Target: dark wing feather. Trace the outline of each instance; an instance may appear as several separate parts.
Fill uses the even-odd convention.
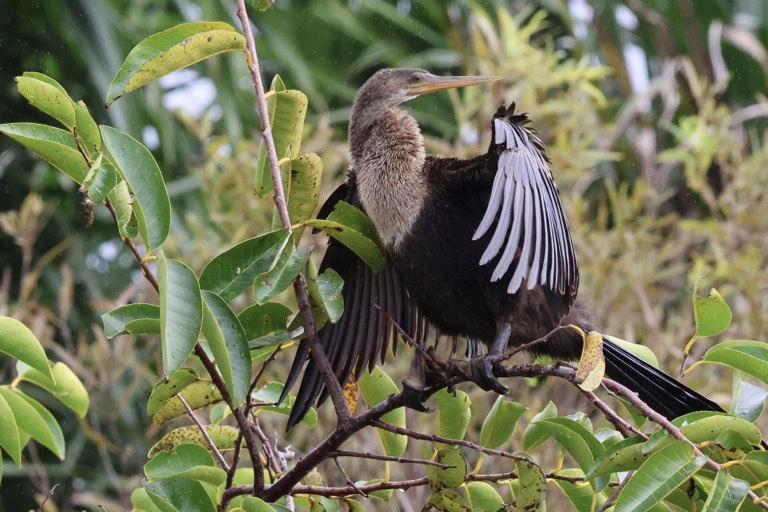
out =
[[[318,336],[337,379],[343,384],[351,374],[357,379],[365,367],[373,369],[378,355],[383,362],[392,338],[396,339],[397,333],[386,317],[391,318],[416,340],[424,330],[423,323],[407,295],[405,288],[392,268],[388,265],[377,274],[353,253],[338,241],[331,239],[319,270],[334,269],[343,279],[344,312],[338,322],[327,324],[319,330]],[[327,397],[327,391],[317,365],[310,356],[310,345],[308,339],[302,339],[287,378],[281,401],[293,386],[301,373],[304,363],[308,361],[287,426],[288,430],[300,422],[315,402],[322,403]],[[320,211],[327,216],[332,210],[335,203],[343,198],[359,208],[359,202],[354,185],[354,178],[350,177],[348,184],[342,185],[347,193],[334,192]]]
[[[495,226],[494,232],[480,261],[482,266],[499,257],[492,275],[493,281],[509,276],[508,293],[516,293],[524,283],[529,290],[541,286],[562,295],[575,296],[578,286],[579,275],[575,250],[566,218],[542,143],[535,134],[526,128],[527,116],[515,114],[513,105],[508,109],[500,108],[493,120],[494,138],[491,151],[498,151],[497,168],[487,209],[473,237],[476,241]]]

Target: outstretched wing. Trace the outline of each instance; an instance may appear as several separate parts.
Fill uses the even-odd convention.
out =
[[[526,127],[528,116],[514,113],[515,103],[507,109],[501,107],[493,118],[494,142],[498,155],[497,168],[487,209],[473,237],[476,241],[495,225],[495,230],[479,263],[484,266],[500,254],[492,276],[494,282],[512,272],[507,291],[515,294],[524,284],[529,290],[541,285],[561,295],[575,297],[579,279],[577,259],[568,224],[542,143],[536,135]]]
[[[372,370],[378,358],[383,362],[391,340],[397,337],[392,321],[396,322],[405,332],[415,339],[420,339],[425,328],[424,322],[417,314],[399,277],[389,265],[377,273],[337,240],[331,239],[320,269],[334,269],[343,279],[344,311],[337,323],[327,323],[317,334],[338,381],[343,384],[351,374],[357,379],[366,366]],[[304,338],[300,343],[285,385],[283,395],[293,386],[301,373],[304,363],[308,361],[287,425],[290,429],[305,416],[314,402],[321,403],[327,396],[327,391],[318,367],[310,356],[310,342]],[[355,196],[354,182],[352,178],[350,184],[340,187],[322,208],[319,216],[329,213],[338,200],[345,199],[359,208],[359,202]]]

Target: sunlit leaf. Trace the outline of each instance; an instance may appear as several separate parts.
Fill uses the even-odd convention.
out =
[[[713,287],[708,297],[701,297],[694,291],[694,317],[696,325],[696,334],[701,337],[713,336],[718,334],[725,330],[730,324],[732,317],[730,309],[725,301],[719,293]]]
[[[166,422],[184,415],[188,412],[180,397],[183,397],[185,402],[193,411],[216,403],[222,401],[222,394],[214,384],[209,380],[204,380],[200,379],[187,385],[179,392],[167,400],[151,414],[155,425],[161,425]]]
[[[168,375],[172,375],[184,362],[191,353],[200,335],[203,315],[203,302],[196,276],[187,266],[175,260],[168,259],[161,253],[159,259],[159,272],[158,279],[160,286],[160,318],[163,367]]]
[[[0,125],[0,132],[10,137],[26,147],[78,183],[82,183],[89,170],[88,165],[79,151],[71,133],[59,128],[33,123],[9,123]]]
[[[399,389],[392,379],[377,365],[371,373],[364,372],[358,383],[361,393],[368,407],[370,408],[385,400],[390,396],[398,393]],[[377,430],[386,455],[398,457],[403,456],[409,440],[406,436],[379,429]],[[405,428],[405,409],[401,407],[393,410],[382,416],[382,421],[401,428]]]
[[[323,162],[319,156],[313,153],[306,153],[290,160],[290,171],[287,177],[283,173],[283,181],[290,220],[294,224],[302,223],[310,218],[317,206],[320,190]]]
[[[138,221],[139,232],[151,251],[159,247],[166,239],[170,231],[171,211],[170,201],[162,173],[150,151],[141,143],[129,135],[109,126],[101,125],[101,132],[104,143],[112,157],[111,159],[121,176],[127,183],[134,196],[133,209]]]
[[[58,423],[52,414],[37,401],[18,390],[0,386],[0,395],[5,400],[12,411],[18,428],[27,434],[33,439],[50,450],[63,461],[65,454],[65,443],[63,434]]]
[[[49,380],[53,378],[45,352],[41,344],[32,332],[24,324],[13,318],[0,316],[0,352],[4,353],[21,361],[45,375]]]
[[[228,24],[220,22],[195,22],[181,24],[154,34],[142,41],[131,50],[109,86],[106,101],[106,107],[122,96],[176,70],[183,68],[210,57],[225,52],[245,49],[245,38]]]
[[[63,404],[83,419],[87,413],[89,406],[89,398],[88,393],[80,379],[67,365],[61,362],[57,362],[50,367],[51,378],[35,369],[25,365],[24,368],[19,368],[19,378],[24,381],[32,383],[44,389],[59,400]]]
[[[54,118],[70,130],[71,132],[75,125],[75,107],[73,101],[61,87],[56,87],[48,81],[41,80],[32,76],[25,75],[16,77],[15,78],[19,92],[32,106]]]

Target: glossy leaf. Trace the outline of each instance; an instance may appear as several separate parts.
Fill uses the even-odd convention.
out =
[[[65,454],[65,446],[64,437],[60,427],[53,415],[38,402],[20,391],[6,387],[0,385],[0,394],[12,410],[18,428],[39,443],[47,448],[63,461]]]
[[[17,365],[20,380],[35,384],[48,392],[55,397],[63,404],[82,418],[86,416],[89,406],[89,398],[88,393],[83,384],[74,372],[65,364],[60,361],[51,366],[50,371],[51,378],[34,368],[24,365],[20,369],[21,364]]]
[[[191,512],[215,512],[216,508],[211,497],[200,482],[192,480],[163,480],[155,483],[144,479],[142,484],[152,502],[164,512],[168,511]]]
[[[101,147],[101,137],[98,125],[91,115],[87,107],[84,102],[79,101],[75,103],[75,111],[76,119],[75,123],[76,137],[81,140],[81,145],[91,157],[95,156]]]
[[[747,446],[760,444],[762,437],[760,430],[752,423],[742,418],[730,415],[698,412],[676,418],[673,422],[690,441],[697,444],[719,440],[725,449],[739,448],[743,450],[744,446],[733,446],[727,443],[727,439],[723,439],[719,437],[723,432],[730,431],[734,434],[738,433],[740,438],[744,440]],[[644,449],[646,453],[657,450],[662,446],[675,442],[674,438],[664,430],[660,429],[656,432],[646,441]],[[729,439],[734,440],[738,438],[731,435]]]
[[[357,384],[368,407],[372,407],[385,400],[390,396],[399,392],[398,385],[377,365],[371,373],[364,372]],[[386,455],[397,457],[403,456],[409,440],[406,436],[377,429],[381,441]],[[386,422],[397,427],[406,428],[405,411],[403,407],[392,410],[381,417],[382,421]]]
[[[614,473],[630,471],[638,469],[647,458],[650,455],[644,451],[644,440],[638,436],[628,438],[613,445],[596,458],[592,466],[586,473],[587,478],[593,478]]]
[[[768,396],[768,390],[759,387],[742,380],[738,372],[733,372],[733,396],[736,398],[732,404],[732,414],[741,417],[750,422],[755,422],[761,415],[765,408],[765,401]]]
[[[208,450],[200,446],[190,444],[188,445],[180,445],[171,453],[163,452],[159,454],[145,465],[144,470],[146,477],[153,481],[172,479],[188,479],[208,483],[215,486],[223,484],[226,480],[226,471],[216,466],[213,457]]]
[[[569,418],[546,418],[538,421],[539,426],[549,433],[576,462],[583,471],[588,471],[594,463],[595,459],[602,455],[604,448],[589,430],[579,423]],[[607,479],[600,479],[594,484],[597,490],[601,490],[607,483]]]
[[[150,151],[141,143],[129,135],[109,126],[101,125],[101,132],[104,144],[111,156],[111,160],[134,195],[133,209],[137,219],[139,230],[150,252],[159,247],[166,239],[170,231],[171,211],[170,201],[161,171]]]
[[[0,393],[0,424],[4,427],[0,429],[0,446],[11,458],[20,469],[22,463],[21,456],[21,451],[26,442],[22,444],[21,436],[13,410],[5,399]]]
[[[256,277],[254,285],[254,292],[255,298],[258,303],[263,303],[288,288],[296,277],[302,270],[306,264],[313,247],[306,247],[296,250],[283,250],[272,269],[267,272]]]
[[[708,297],[700,297],[694,290],[694,318],[696,326],[696,334],[701,337],[714,336],[724,331],[730,324],[732,317],[730,309],[720,294],[713,287]]]
[[[538,424],[540,420],[557,417],[557,409],[554,403],[550,401],[544,409],[534,416],[529,424],[526,428],[524,434],[523,445],[525,450],[529,451],[537,446],[550,437],[549,433],[543,426]]]
[[[202,332],[215,359],[216,364],[229,392],[231,399],[230,405],[236,406],[244,400],[247,394],[252,375],[252,368],[247,339],[244,330],[237,317],[224,300],[214,293],[204,290],[202,294],[204,301]]]
[[[163,366],[167,374],[171,375],[177,371],[191,353],[200,336],[203,314],[203,302],[196,276],[187,266],[175,260],[168,259],[161,253],[159,259],[159,272],[158,279],[160,286],[160,318]]]
[[[153,304],[137,303],[121,306],[102,315],[102,320],[105,336],[110,339],[123,333],[136,334],[142,333],[149,334],[160,334],[160,307]]]
[[[722,470],[717,473],[714,486],[710,491],[702,511],[703,512],[733,511],[738,510],[741,504],[744,500],[749,490],[749,484],[743,480],[733,478],[726,470]]]
[[[26,364],[40,372],[50,380],[52,376],[47,357],[41,344],[29,328],[17,320],[9,317],[0,316],[0,351]]]
[[[326,220],[320,219],[311,219],[305,223],[309,226],[322,230],[342,243],[354,252],[376,272],[383,268],[385,261],[383,254],[378,245],[376,231],[371,221],[363,212],[344,201],[340,201]]]
[[[276,153],[278,160],[285,158],[292,159],[299,157],[304,121],[309,100],[303,92],[296,90],[279,90],[274,92],[267,99],[268,112]],[[266,145],[262,139],[255,169],[256,192],[262,197],[272,191],[273,185],[267,157]]]
[[[617,500],[615,508],[616,512],[648,510],[698,471],[706,461],[706,457],[702,455],[697,456],[689,443],[684,441],[676,441],[650,456],[643,464],[630,478]]]
[[[245,309],[238,314],[238,318],[243,326],[247,337],[251,340],[286,330],[288,324],[288,320],[293,314],[291,309],[283,304],[276,302],[268,302],[264,304],[251,306]]]
[[[476,481],[466,483],[465,488],[466,490],[465,495],[467,503],[472,511],[483,512],[496,512],[503,508],[504,504],[503,500],[496,490],[486,482]]]
[[[466,393],[459,390],[455,390],[455,395],[444,388],[437,392],[435,395],[437,407],[437,435],[442,437],[463,440],[471,417],[471,401]]]
[[[764,383],[768,383],[768,344],[759,341],[743,340],[730,340],[718,343],[707,351],[701,360],[687,369],[686,374],[703,362],[712,362],[726,365],[751,375],[759,379]]]
[[[220,22],[194,22],[182,24],[154,34],[142,41],[131,50],[109,86],[106,101],[107,107],[118,98],[163,76],[215,55],[226,52],[245,49],[245,38],[230,25]]]
[[[15,77],[19,93],[34,107],[57,120],[71,131],[74,129],[76,120],[75,109],[73,101],[63,89],[52,84],[49,81],[41,80],[35,77],[26,75]]]
[[[506,443],[511,437],[514,432],[515,427],[520,417],[527,408],[519,403],[506,400],[506,397],[499,395],[495,402],[482,424],[480,435],[480,444],[485,447],[495,449]]]
[[[187,444],[194,444],[208,449],[208,444],[197,426],[193,426],[181,427],[173,430],[164,435],[150,450],[148,454],[148,458],[153,458],[161,452],[172,452],[177,446]],[[216,447],[221,451],[232,450],[235,446],[239,431],[235,427],[223,425],[206,425],[205,429]]]
[[[167,379],[162,379],[154,386],[147,403],[147,414],[151,416],[155,414],[166,401],[180,392],[186,387],[199,379],[197,372],[190,368],[180,368]]]
[[[82,183],[89,170],[89,166],[83,158],[76,145],[72,134],[64,130],[46,125],[31,123],[11,123],[7,124],[0,124],[0,132],[17,141],[78,183]]]
[[[287,244],[290,234],[287,229],[283,229],[265,234],[242,242],[216,256],[205,268],[200,277],[200,284],[203,289],[214,292],[226,301],[234,299],[251,287],[256,277],[267,272],[272,268]]]
[[[466,461],[460,452],[454,447],[445,447],[438,450],[435,455],[435,461],[441,464],[451,466],[446,468],[430,465],[426,466],[426,474],[430,487],[434,491],[438,491],[445,488],[456,488],[463,484],[466,478],[467,468]]]
[[[187,385],[181,390],[167,400],[151,414],[155,425],[161,425],[166,422],[185,415],[188,411],[179,397],[183,397],[187,404],[193,411],[216,403],[222,401],[222,394],[214,384],[209,380],[200,379]]]

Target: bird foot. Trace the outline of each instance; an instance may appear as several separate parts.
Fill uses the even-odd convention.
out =
[[[432,413],[434,409],[423,404],[434,392],[434,388],[424,385],[413,384],[409,379],[402,380],[404,405],[409,408],[421,412]]]
[[[449,360],[446,368],[448,377],[458,376],[473,382],[486,391],[493,391],[504,396],[509,393],[509,388],[500,383],[493,373],[493,369],[492,358],[487,354],[467,360],[457,360],[453,359]]]

